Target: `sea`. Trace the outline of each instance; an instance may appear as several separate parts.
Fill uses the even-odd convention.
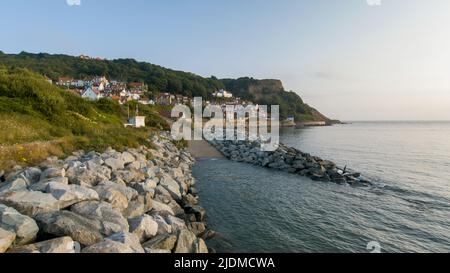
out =
[[[287,128],[281,130],[281,142],[309,153],[334,162],[339,166],[359,172],[374,185],[366,187],[356,187],[313,181],[308,178],[225,159],[202,158],[197,161],[194,172],[202,206],[207,210],[208,227],[216,232],[216,236],[206,242],[219,253],[366,253],[370,252],[393,253],[450,253],[450,122],[353,122],[329,127]]]

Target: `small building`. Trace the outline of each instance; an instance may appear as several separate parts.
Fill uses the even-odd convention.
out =
[[[82,98],[95,101],[101,99],[103,97],[100,91],[97,89],[90,87],[89,87],[81,94]]]
[[[137,128],[145,127],[145,116],[135,116],[131,118],[128,121],[129,124],[127,125]]]
[[[61,86],[70,87],[73,81],[73,79],[68,77],[60,77],[57,83],[57,85]]]
[[[213,93],[213,96],[217,98],[232,98],[233,96],[233,94],[227,91],[222,89],[222,90],[217,91]]]
[[[174,104],[176,97],[174,95],[167,93],[162,93],[156,97],[156,103],[160,105],[170,105]]]

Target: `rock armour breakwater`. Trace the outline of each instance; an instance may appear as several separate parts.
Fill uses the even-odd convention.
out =
[[[27,253],[207,253],[208,249],[203,239],[208,233],[205,222],[205,210],[198,205],[198,197],[191,171],[195,159],[186,151],[178,149],[169,139],[169,134],[163,133],[151,139],[155,148],[142,147],[121,152],[109,149],[103,153],[78,151],[66,159],[50,158],[38,166],[24,168],[18,167],[11,173],[0,173],[0,252]]]
[[[211,141],[210,143],[215,147],[227,158],[234,161],[247,163],[278,170],[309,177],[314,181],[331,182],[339,184],[349,184],[355,186],[363,186],[370,185],[370,182],[362,178],[359,173],[350,171],[345,168],[340,168],[334,163],[309,154],[288,146],[281,144],[277,150],[272,152],[262,151],[260,142],[256,141]]]

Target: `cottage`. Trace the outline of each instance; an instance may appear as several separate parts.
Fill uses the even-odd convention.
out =
[[[128,120],[130,126],[137,128],[145,127],[145,116],[137,116],[130,118],[129,121]]]
[[[95,101],[98,100],[103,97],[100,91],[97,89],[90,87],[83,92],[82,97],[82,98]]]
[[[217,91],[213,93],[213,96],[217,98],[232,98],[233,96],[233,94],[227,91],[222,89],[222,90]]]
[[[61,86],[70,87],[73,81],[73,79],[68,77],[60,77],[57,83],[57,85]]]
[[[163,93],[156,97],[156,103],[160,105],[172,105],[175,101],[175,96],[168,93]]]

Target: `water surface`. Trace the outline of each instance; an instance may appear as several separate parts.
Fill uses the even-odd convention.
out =
[[[450,123],[441,122],[431,123],[412,122],[402,123],[388,123],[376,122],[301,129],[290,128],[282,131],[282,142],[310,153],[333,161],[341,166],[347,165],[376,183],[371,188],[356,188],[328,183],[314,182],[307,178],[223,159],[211,159],[199,160],[194,169],[202,204],[207,209],[210,228],[219,232],[219,236],[208,243],[220,252],[365,252],[369,241],[379,241],[383,252],[450,252]]]

